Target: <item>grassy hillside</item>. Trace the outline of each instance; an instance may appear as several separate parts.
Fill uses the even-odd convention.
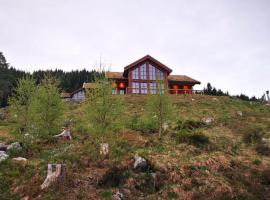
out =
[[[73,141],[42,140],[34,145],[27,145],[26,141],[21,139],[13,128],[13,123],[7,119],[0,121],[0,142],[8,143],[20,140],[23,146],[23,152],[13,152],[10,157],[21,156],[29,159],[25,167],[14,164],[10,158],[0,164],[0,199],[19,199],[27,196],[31,199],[111,199],[113,194],[119,190],[128,199],[270,199],[270,140],[270,107],[257,103],[243,101],[227,97],[216,97],[197,95],[173,96],[175,118],[169,125],[168,132],[159,139],[156,133],[152,133],[148,126],[141,126],[138,122],[139,117],[144,111],[145,98],[141,96],[123,96],[126,109],[124,116],[125,126],[110,137],[110,154],[107,159],[99,155],[99,144],[95,141],[87,122],[83,116],[85,105],[70,105],[65,118],[74,120],[74,124],[72,129]],[[46,177],[47,163],[67,163],[68,174],[64,184],[51,187],[43,191],[40,190],[40,186]],[[149,171],[143,173],[133,170],[133,157],[137,154],[149,160],[150,166]],[[202,122],[202,118],[210,118],[214,121],[207,125]]]

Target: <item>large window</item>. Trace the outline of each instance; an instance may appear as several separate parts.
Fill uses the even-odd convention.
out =
[[[156,82],[151,82],[150,85],[150,94],[156,94]]]
[[[150,94],[154,94],[162,92],[163,94],[164,90],[164,81],[163,83],[164,77],[164,72],[158,68],[151,64],[148,65],[145,63],[135,68],[131,71],[132,80],[133,80],[131,85],[133,94],[146,94],[149,92]]]
[[[153,65],[149,64],[149,79],[152,80],[156,80],[156,74],[155,69],[156,69]]]
[[[141,89],[140,87],[141,91],[141,94],[147,94],[147,83],[140,83]]]
[[[146,64],[142,64],[144,65],[140,66],[140,79],[146,80],[147,78],[147,73],[145,72],[147,72],[146,68]]]
[[[156,69],[157,80],[163,80],[164,79],[164,75],[162,71],[158,69]]]
[[[132,79],[139,79],[139,68],[135,68],[132,72]]]
[[[139,83],[135,82],[132,82],[132,93],[135,94],[139,94],[140,86],[139,88]]]

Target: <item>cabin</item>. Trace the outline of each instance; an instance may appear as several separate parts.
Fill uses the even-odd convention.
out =
[[[201,93],[202,91],[192,89],[195,84],[200,84],[200,82],[196,80],[185,75],[171,75],[172,71],[170,68],[165,65],[149,55],[147,55],[142,58],[130,64],[125,67],[123,72],[107,72],[106,77],[114,83],[114,89],[112,90],[112,94],[155,94],[160,91],[163,92],[167,89],[170,94],[182,94]]]
[[[147,94],[155,94],[166,91],[171,94],[183,94],[202,93],[202,90],[193,90],[193,86],[201,83],[196,80],[185,75],[172,75],[172,69],[168,67],[149,55],[147,55],[142,58],[130,64],[125,67],[123,72],[106,72],[105,75],[113,84],[112,94],[136,94],[140,95]],[[84,83],[82,87],[70,94],[70,101],[77,102],[82,102],[85,98],[85,90],[94,89],[95,87],[95,83]]]

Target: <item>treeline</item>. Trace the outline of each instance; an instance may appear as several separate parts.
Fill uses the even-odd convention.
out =
[[[204,94],[208,95],[217,96],[231,96],[229,93],[228,91],[224,92],[220,89],[217,89],[214,87],[209,83],[207,83],[207,86],[203,89],[204,93]],[[260,101],[260,99],[255,97],[256,96],[250,97],[244,94],[242,94],[233,96],[232,97],[238,98],[242,100],[249,101]]]
[[[16,84],[19,78],[29,76],[35,80],[36,84],[40,84],[41,81],[45,76],[50,75],[58,79],[59,81],[59,88],[63,91],[72,92],[81,87],[84,82],[90,82],[94,81],[94,77],[100,74],[96,70],[89,71],[85,69],[83,70],[77,70],[69,72],[64,72],[66,71],[55,69],[57,70],[39,70],[34,72],[30,74],[20,70],[18,70],[10,66],[7,62],[2,52],[0,52],[0,107],[7,106],[7,100]]]

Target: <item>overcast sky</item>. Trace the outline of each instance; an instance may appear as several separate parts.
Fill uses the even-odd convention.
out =
[[[80,69],[84,68],[91,70],[100,58],[109,65],[112,71],[122,71],[125,66],[147,54],[149,54],[169,67],[173,69],[173,74],[184,74],[203,82],[197,89],[203,88],[209,81],[215,86],[233,94],[244,93],[250,95],[261,96],[266,89],[270,89],[270,0],[106,0],[0,0],[0,49],[4,54],[11,65],[17,68],[29,71],[40,69],[49,69],[60,68],[65,70]]]

